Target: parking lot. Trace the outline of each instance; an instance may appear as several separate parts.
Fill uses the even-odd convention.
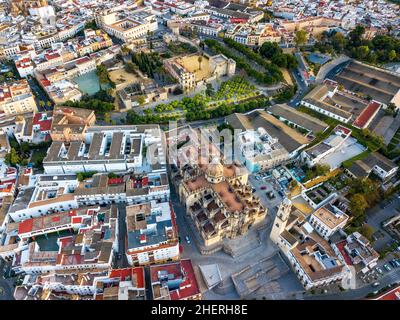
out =
[[[363,275],[359,275],[360,281],[361,279],[362,284],[368,284],[368,283],[372,284],[379,283],[379,279],[388,274],[390,274],[395,271],[400,269],[400,259],[396,258],[389,258],[381,262],[374,268],[369,272]]]
[[[371,209],[367,210],[366,223],[372,227],[376,231],[373,235],[373,246],[375,250],[380,251],[384,250],[386,247],[391,246],[394,240],[391,236],[386,230],[382,228],[382,223],[388,219],[398,214],[397,210],[400,205],[400,200],[397,195],[389,199],[385,200],[385,201]]]

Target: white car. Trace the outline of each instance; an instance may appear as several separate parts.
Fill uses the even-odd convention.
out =
[[[191,243],[189,236],[186,236],[185,239],[188,245],[189,244]]]

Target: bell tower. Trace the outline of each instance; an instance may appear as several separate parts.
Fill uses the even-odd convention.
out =
[[[278,244],[279,242],[279,237],[286,227],[287,221],[291,211],[292,205],[291,201],[287,198],[285,198],[281,204],[277,212],[276,217],[274,221],[270,235],[270,239],[275,243]]]

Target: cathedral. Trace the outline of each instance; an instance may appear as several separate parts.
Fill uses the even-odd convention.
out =
[[[248,229],[264,221],[267,211],[261,203],[259,198],[252,193],[252,189],[248,182],[248,173],[245,168],[237,164],[224,165],[218,158],[213,158],[210,162],[201,161],[197,164],[186,164],[178,170],[174,177],[174,181],[178,189],[181,202],[185,206],[187,214],[193,221],[206,246],[211,246],[217,244],[224,238],[228,238],[232,239],[246,233]]]

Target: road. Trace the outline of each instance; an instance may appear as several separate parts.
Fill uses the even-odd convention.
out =
[[[396,196],[391,204],[384,208],[380,207],[379,205],[367,210],[366,223],[370,225],[375,231],[379,231],[381,235],[373,244],[374,248],[379,251],[385,247],[392,239],[390,235],[381,227],[381,223],[386,220],[398,214],[397,208],[399,208],[400,203],[400,199]]]
[[[8,269],[4,261],[5,260],[0,259],[0,300],[14,300],[14,295],[13,297],[14,292],[13,279],[6,279],[4,278],[4,274]]]
[[[297,107],[298,104],[301,100],[306,92],[308,91],[308,87],[306,83],[302,78],[299,73],[300,72],[299,69],[294,70],[296,71],[292,71],[292,74],[296,82],[297,86],[297,91],[295,95],[292,99],[288,104],[289,106],[293,107]]]
[[[35,100],[39,111],[48,111],[53,109],[53,104],[48,98],[48,97],[41,87],[40,87],[34,79],[28,76],[27,80],[29,85],[31,89],[34,94]],[[40,106],[40,101],[43,101],[45,104],[44,108]],[[50,102],[52,106],[48,108],[47,103]]]
[[[118,204],[118,242],[119,246],[118,250],[118,254],[121,254],[121,259],[117,259],[115,260],[115,264],[116,268],[124,268],[129,267],[129,264],[125,253],[126,251],[126,204]]]
[[[305,80],[301,77],[301,73],[306,72],[305,67],[299,55],[299,53],[295,53],[296,58],[299,63],[297,68],[296,69],[291,71],[292,74],[296,82],[298,88],[296,94],[288,104],[289,105],[293,107],[297,107],[298,103],[300,102],[304,95],[308,90],[308,85]]]
[[[340,72],[343,68],[351,59],[346,56],[342,55],[337,58],[323,65],[316,76],[316,81],[318,82],[322,82],[325,78],[329,78],[332,79],[336,74]]]
[[[332,79],[345,68],[348,64],[350,60],[345,60],[347,61],[342,62],[337,65],[336,65],[325,74],[327,75],[323,78],[327,78]]]
[[[380,286],[374,287],[370,284],[364,286],[358,289],[350,290],[335,294],[331,294],[313,295],[304,297],[305,300],[357,300],[365,298],[368,294],[372,292],[377,291],[388,286],[389,285],[400,282],[400,269],[396,269],[388,273],[379,280]]]

